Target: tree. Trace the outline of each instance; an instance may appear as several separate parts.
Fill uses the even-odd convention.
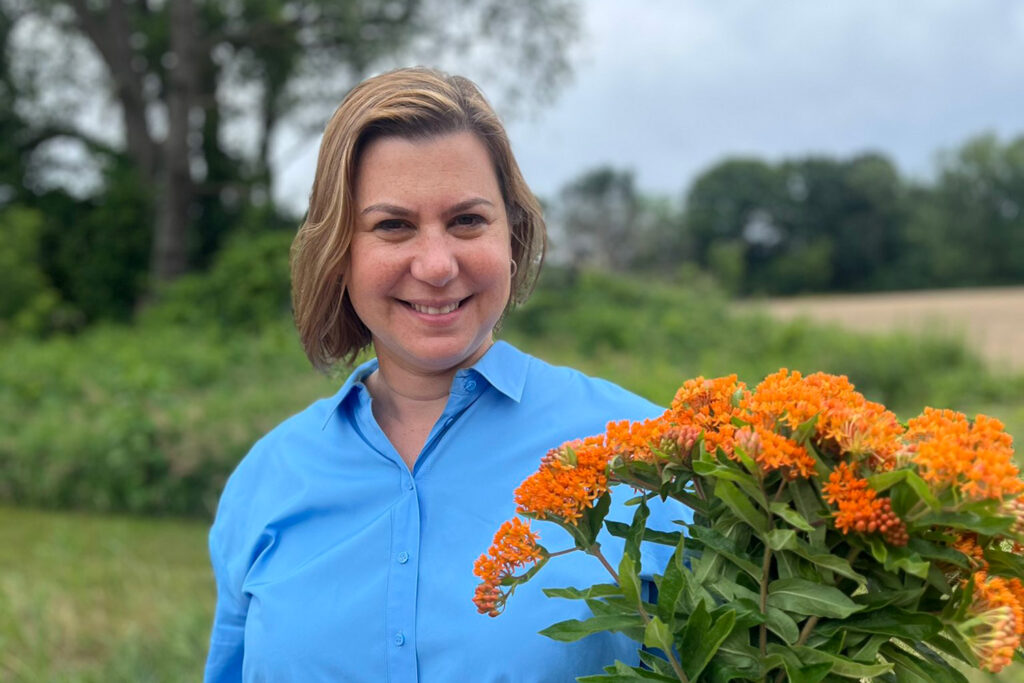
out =
[[[919,201],[911,236],[914,247],[925,255],[926,276],[932,284],[949,285],[1009,284],[1024,282],[1024,135],[1003,143],[994,135],[982,135],[968,141],[958,149],[941,157],[938,178],[933,188]]]
[[[563,187],[559,192],[555,220],[564,231],[566,245],[570,260],[575,264],[584,264],[624,271],[631,263],[638,250],[638,237],[635,229],[639,211],[639,199],[636,192],[633,173],[608,167],[601,167],[587,172]]]
[[[514,89],[549,93],[568,72],[564,46],[573,37],[577,18],[572,0],[530,0],[513,4],[494,0],[103,0],[0,0],[0,6],[13,31],[24,28],[17,60],[47,59],[44,49],[33,52],[36,36],[57,35],[66,47],[94,59],[98,68],[80,81],[82,99],[109,92],[119,120],[120,134],[103,136],[85,126],[79,111],[56,111],[47,104],[46,84],[28,67],[19,96],[21,109],[34,112],[31,136],[34,148],[53,138],[72,139],[89,151],[100,166],[123,155],[153,200],[150,276],[154,282],[171,280],[219,246],[224,218],[238,218],[246,207],[267,205],[272,181],[271,140],[284,124],[307,128],[312,118],[320,122],[348,88],[371,70],[414,55],[438,60],[459,50],[465,52],[478,39],[498,44],[504,64],[516,66]],[[230,143],[225,134],[245,125],[254,144]]]
[[[865,154],[846,161],[813,156],[772,165],[756,159],[730,159],[711,168],[697,179],[685,200],[685,227],[694,244],[695,259],[732,290],[741,293],[794,293],[805,291],[866,289],[882,285],[902,256],[907,215],[907,193],[895,167],[880,154]]]

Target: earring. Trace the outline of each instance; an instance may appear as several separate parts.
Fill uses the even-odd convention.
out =
[[[514,259],[510,259],[511,267],[511,276],[513,277],[516,275],[518,267],[517,264]]]

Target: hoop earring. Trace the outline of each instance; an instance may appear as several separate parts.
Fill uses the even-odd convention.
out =
[[[516,275],[518,268],[516,261],[514,259],[510,259],[511,267],[511,277],[514,277]]]

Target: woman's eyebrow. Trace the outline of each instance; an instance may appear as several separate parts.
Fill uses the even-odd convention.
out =
[[[449,208],[449,213],[457,213],[468,210],[480,205],[484,205],[493,208],[494,204],[490,201],[482,197],[474,197],[458,203]]]
[[[413,212],[406,208],[385,202],[373,204],[364,208],[360,213],[364,215],[375,212],[382,212],[401,217],[405,217],[410,216]],[[494,203],[482,197],[474,197],[469,199],[462,201],[448,208],[446,213],[457,213],[468,210],[477,206],[485,205],[493,208]]]
[[[403,217],[411,215],[411,211],[403,207],[397,205],[385,203],[377,203],[364,208],[360,213],[364,215],[374,212],[381,212]]]

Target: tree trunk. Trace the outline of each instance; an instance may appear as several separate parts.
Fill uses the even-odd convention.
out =
[[[190,166],[191,157],[190,148],[191,115],[197,92],[198,62],[196,51],[198,40],[195,6],[192,0],[174,0],[170,10],[170,44],[173,63],[168,70],[167,97],[168,131],[164,146],[159,198],[151,257],[151,274],[155,282],[170,281],[185,272],[188,264],[187,244],[188,232],[195,195]]]

